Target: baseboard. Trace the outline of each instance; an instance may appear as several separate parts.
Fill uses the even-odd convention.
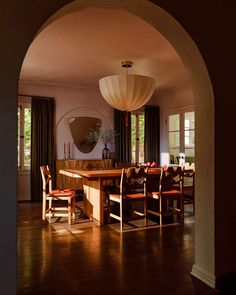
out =
[[[212,288],[214,288],[215,290],[216,284],[216,280],[214,274],[210,273],[206,271],[202,268],[194,264],[192,269],[191,274],[192,275],[206,284]]]
[[[17,197],[17,201],[20,202],[31,201],[31,197],[30,196],[22,195],[18,195]]]

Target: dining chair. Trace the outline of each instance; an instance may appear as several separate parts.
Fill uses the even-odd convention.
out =
[[[119,193],[119,189],[120,185],[119,179],[115,179],[111,180],[105,180],[104,183],[104,191],[106,196],[113,193]],[[128,168],[132,166],[131,163],[127,162],[120,162],[116,163],[116,168],[120,169],[127,168]]]
[[[179,166],[162,166],[159,184],[159,191],[155,191],[148,193],[148,209],[147,212],[154,215],[158,216],[160,221],[159,222],[160,226],[163,226],[163,218],[170,216],[174,217],[176,215],[180,223],[182,223],[184,218],[183,195],[183,167]],[[150,205],[151,202],[149,202],[153,198],[152,207]]]
[[[195,213],[195,176],[195,172],[193,168],[192,170],[190,165],[188,168],[184,167],[183,176],[183,199],[184,205],[187,204],[193,204],[193,213]]]
[[[146,187],[147,173],[148,169],[143,167],[131,167],[126,169],[122,168],[120,183],[120,192],[117,194],[108,194],[109,207],[109,211],[110,218],[114,218],[120,222],[120,232],[124,231],[124,224],[137,219],[144,218],[145,220],[145,226],[147,226],[147,208]],[[128,208],[132,211],[127,214],[127,204],[134,205]],[[138,226],[132,225],[136,227]]]
[[[190,166],[190,168],[194,170],[195,172],[195,162],[192,162]]]
[[[65,216],[68,217],[68,223],[70,226],[71,222],[71,217],[75,218],[75,190],[71,189],[57,190],[52,190],[52,176],[48,165],[44,166],[40,166],[40,168],[42,179],[43,188],[42,201],[42,219],[46,221],[46,217],[49,217],[49,221],[52,217],[61,217]],[[58,206],[54,206],[55,201],[67,201],[67,205],[66,207]]]

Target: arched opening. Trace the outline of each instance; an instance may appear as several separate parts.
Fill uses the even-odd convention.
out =
[[[195,264],[191,273],[213,287],[215,283],[214,278],[214,211],[213,207],[214,201],[214,174],[211,172],[214,171],[214,149],[213,145],[214,137],[214,108],[213,95],[211,85],[205,65],[194,43],[188,35],[178,23],[166,12],[157,6],[149,2],[143,1],[136,1],[137,5],[133,2],[119,3],[119,1],[113,1],[109,3],[102,1],[92,1],[88,4],[81,4],[80,1],[75,1],[60,10],[49,19],[41,29],[57,18],[70,12],[82,10],[91,6],[114,9],[122,9],[131,13],[143,19],[157,29],[171,44],[174,47],[188,71],[190,72],[193,89],[194,100],[196,119],[196,161],[197,165],[196,170],[196,184],[195,241]],[[208,190],[204,190],[207,186]]]

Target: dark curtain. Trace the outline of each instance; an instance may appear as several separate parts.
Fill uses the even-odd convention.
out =
[[[31,201],[42,201],[42,179],[40,171],[40,165],[48,165],[53,175],[55,178],[54,138],[54,119],[55,103],[53,98],[32,97],[32,104],[31,127]]]
[[[116,109],[114,109],[114,120],[115,140],[115,159],[117,162],[130,163],[131,161],[131,114],[130,112],[120,111]]]
[[[144,161],[147,162],[153,162],[153,161],[159,164],[160,162],[160,122],[159,107],[157,106],[145,106],[145,125],[144,156]]]

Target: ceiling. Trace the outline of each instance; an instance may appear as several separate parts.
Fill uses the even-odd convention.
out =
[[[37,82],[62,84],[87,88],[98,88],[98,83],[99,79],[105,76],[124,73],[125,71],[121,66],[121,62],[125,60],[129,60],[133,61],[133,66],[129,71],[129,73],[141,74],[150,76],[154,78],[156,82],[156,91],[163,91],[189,84],[189,78],[184,66],[176,52],[166,39],[153,27],[149,24],[136,16],[121,10],[90,8],[85,10],[65,15],[53,22],[45,28],[36,36],[28,50],[23,63],[20,76],[20,80],[32,81]]]

